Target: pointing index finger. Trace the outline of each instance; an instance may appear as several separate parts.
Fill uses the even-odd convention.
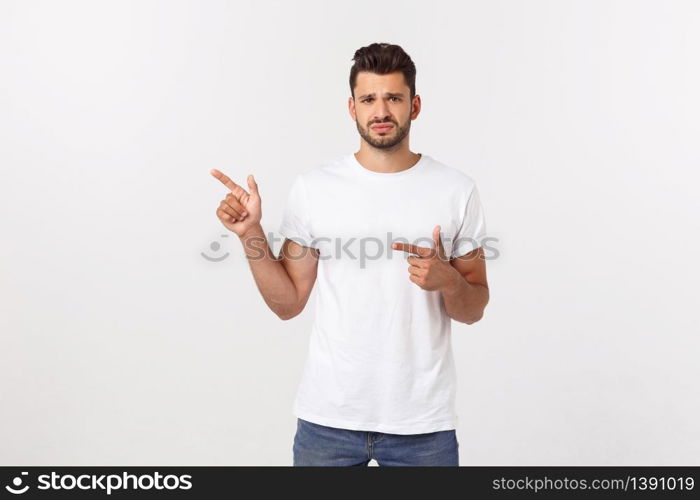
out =
[[[416,254],[420,256],[424,256],[426,252],[430,250],[429,249],[412,244],[401,242],[394,242],[392,246],[395,249],[404,251]]]
[[[216,169],[212,169],[210,172],[214,177],[218,179],[228,188],[233,192],[238,188],[242,189],[231,179],[228,176]]]

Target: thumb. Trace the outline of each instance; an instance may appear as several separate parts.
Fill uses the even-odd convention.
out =
[[[250,189],[251,193],[257,195],[255,196],[259,196],[258,186],[252,174],[250,174],[247,178],[247,182]]]
[[[443,246],[440,234],[441,230],[441,226],[437,225],[434,229],[433,234],[434,246],[437,251],[438,255],[442,260],[446,260],[446,254],[444,246]]]

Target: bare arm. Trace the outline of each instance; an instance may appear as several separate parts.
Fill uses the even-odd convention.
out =
[[[303,311],[314,285],[317,276],[318,256],[318,250],[303,246],[289,239],[285,239],[279,257],[275,257],[270,247],[260,224],[255,224],[240,237],[257,286],[263,298],[272,311],[276,313],[281,319],[286,320],[293,318]]]
[[[468,254],[451,260],[451,264],[456,271],[451,285],[442,290],[442,295],[448,315],[454,320],[468,324],[475,323],[483,317],[484,310],[489,301],[489,290],[486,275],[486,271],[483,248],[479,247]]]
[[[440,226],[436,225],[433,231],[434,248],[419,246],[402,242],[393,242],[393,248],[398,249],[414,254],[408,257],[409,267],[409,279],[427,291],[440,290],[448,316],[457,321],[469,324],[479,321],[489,300],[489,294],[483,248],[479,247],[468,253],[456,258],[448,259],[440,235]]]
[[[242,244],[257,286],[267,305],[282,319],[287,320],[299,314],[305,307],[316,279],[318,259],[318,250],[300,245],[286,238],[279,258],[275,257],[268,243],[260,223],[262,216],[261,199],[257,184],[252,174],[247,177],[250,192],[245,190],[226,175],[216,169],[211,169],[211,175],[219,180],[230,191],[220,203],[216,211],[217,216],[226,228],[238,235]]]

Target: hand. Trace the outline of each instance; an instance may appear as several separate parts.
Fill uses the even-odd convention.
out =
[[[445,250],[440,237],[440,227],[439,225],[434,228],[433,233],[434,248],[421,247],[411,244],[400,242],[395,242],[392,246],[392,248],[409,252],[418,256],[409,256],[407,260],[411,264],[408,269],[410,274],[409,279],[424,289],[429,291],[446,289],[450,287],[455,283],[455,279],[460,276],[458,271],[451,265],[449,260],[446,255]]]
[[[226,228],[238,235],[239,237],[252,227],[261,222],[261,199],[259,195],[258,187],[252,174],[247,177],[247,182],[250,189],[250,193],[234,182],[227,176],[216,169],[211,169],[211,175],[220,180],[230,191],[222,201],[217,209],[216,214]]]

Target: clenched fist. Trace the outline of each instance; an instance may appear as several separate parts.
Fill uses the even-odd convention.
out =
[[[226,228],[233,232],[240,237],[250,228],[261,222],[261,199],[259,195],[257,183],[256,183],[252,174],[247,177],[247,182],[250,189],[250,193],[234,182],[227,176],[216,169],[212,169],[211,174],[222,182],[230,191],[222,201],[216,211],[216,214]]]

